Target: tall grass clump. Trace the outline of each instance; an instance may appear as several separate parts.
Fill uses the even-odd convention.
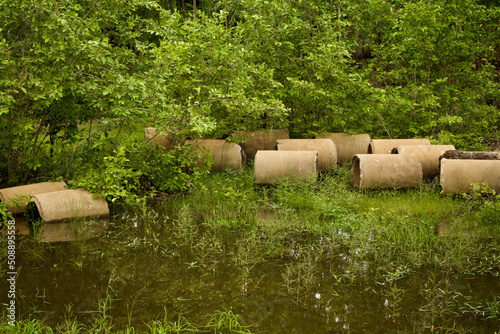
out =
[[[238,171],[228,170],[222,172],[210,174],[201,181],[196,189],[184,197],[175,199],[169,207],[174,212],[178,211],[181,206],[187,205],[196,216],[204,219],[202,220],[229,225],[244,225],[251,222],[256,210],[256,202],[259,194],[255,191],[253,181],[253,171],[247,168]]]

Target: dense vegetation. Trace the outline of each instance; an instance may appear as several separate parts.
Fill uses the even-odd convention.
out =
[[[428,137],[435,143],[453,144],[460,149],[486,149],[498,146],[500,119],[499,57],[500,53],[500,9],[494,1],[456,0],[419,1],[388,0],[292,1],[231,0],[188,2],[156,1],[80,0],[0,1],[0,155],[0,186],[10,186],[61,177],[77,185],[100,191],[110,199],[120,198],[135,199],[158,192],[186,191],[203,174],[204,169],[188,172],[183,168],[193,157],[182,147],[167,153],[145,145],[143,135],[143,126],[154,126],[182,138],[189,136],[224,138],[234,130],[289,127],[292,137],[305,138],[323,132],[368,132],[373,137]]]

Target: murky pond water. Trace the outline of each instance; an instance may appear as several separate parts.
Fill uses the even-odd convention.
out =
[[[72,242],[38,243],[30,236],[18,237],[17,268],[17,301],[19,317],[36,317],[53,326],[67,317],[90,325],[99,311],[112,317],[116,330],[133,325],[140,333],[153,319],[175,321],[182,315],[191,323],[205,324],[207,315],[229,310],[241,316],[242,321],[254,333],[399,333],[456,332],[493,333],[500,332],[500,287],[499,278],[491,273],[475,276],[440,270],[426,266],[409,266],[402,261],[389,268],[382,268],[372,254],[361,254],[363,249],[348,247],[341,241],[350,235],[334,225],[318,233],[301,227],[277,227],[270,224],[220,224],[205,217],[160,211],[139,215],[117,211],[109,223],[109,229],[96,238]],[[7,293],[1,293],[0,302],[7,303]],[[6,279],[0,283],[2,291],[7,291]]]

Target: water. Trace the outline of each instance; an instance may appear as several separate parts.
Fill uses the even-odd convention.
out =
[[[363,248],[350,249],[337,241],[346,237],[345,232],[332,228],[332,232],[312,232],[304,228],[242,225],[221,225],[196,215],[179,217],[168,212],[151,212],[144,218],[126,211],[113,214],[108,229],[95,238],[70,242],[36,242],[32,236],[19,237],[17,245],[17,300],[18,318],[36,317],[54,326],[66,318],[90,325],[100,310],[111,316],[117,331],[131,325],[141,332],[153,320],[176,321],[181,314],[191,323],[201,326],[207,323],[207,316],[220,311],[229,311],[241,315],[242,322],[254,333],[421,333],[471,330],[475,333],[492,333],[500,331],[499,313],[495,319],[485,319],[495,314],[488,307],[500,293],[499,279],[491,273],[474,276],[465,276],[425,267],[410,267],[399,264],[391,268],[380,268],[373,260],[373,254],[363,254]],[[2,279],[0,291],[7,291],[6,279]],[[1,293],[0,302],[8,303],[7,294]]]

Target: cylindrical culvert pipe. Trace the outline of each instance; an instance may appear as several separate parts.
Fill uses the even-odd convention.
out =
[[[172,147],[174,140],[169,134],[163,134],[155,128],[153,127],[149,127],[145,128],[145,138],[148,142],[159,145],[166,148],[169,151]]]
[[[439,157],[444,153],[449,150],[453,150],[455,149],[453,145],[410,145],[408,146],[399,146],[394,149],[392,153],[401,154],[413,154],[417,155],[422,165],[423,177],[433,177],[439,175]]]
[[[236,143],[224,140],[202,139],[196,140],[187,140],[185,144],[190,146],[197,150],[200,155],[200,159],[198,159],[198,163],[201,163],[205,159],[211,158],[213,161],[212,170],[222,170],[226,168],[237,170],[246,165],[246,157],[240,145]],[[207,151],[199,150],[201,148]]]
[[[368,154],[368,148],[371,139],[369,134],[353,134],[353,135],[342,133],[330,133],[323,135],[317,135],[316,138],[319,139],[332,139],[336,147],[337,153],[337,159],[339,163],[347,162],[351,162],[352,158],[355,154]]]
[[[429,139],[371,139],[368,149],[368,154],[391,154],[392,149],[398,146],[419,145],[431,145]]]
[[[440,180],[442,189],[441,194],[456,194],[470,192],[472,184],[479,184],[484,183],[497,192],[500,193],[500,160],[481,160],[459,159],[442,159],[441,163]]]
[[[244,150],[246,157],[250,159],[254,159],[257,151],[260,150],[276,150],[276,139],[289,139],[289,129],[274,129],[269,131],[264,130],[246,131],[236,131],[234,135],[238,142],[242,142],[243,143]]]
[[[109,217],[109,210],[108,205],[104,198],[91,193],[84,189],[71,189],[34,195],[33,194],[32,198],[36,207],[37,213],[44,223],[57,222],[77,218],[82,218],[93,219]]]
[[[408,188],[418,186],[423,180],[422,166],[417,156],[413,154],[403,155],[369,154],[358,154],[353,157],[351,171],[351,182],[354,189],[358,190],[380,188]]]
[[[317,175],[317,151],[269,151],[263,150],[257,152],[255,156],[254,171],[254,182],[257,184],[274,184],[279,178],[288,177],[295,181],[311,181],[316,179]]]
[[[317,162],[318,171],[328,171],[335,170],[337,165],[337,154],[335,145],[331,139],[277,139],[277,147],[279,151],[318,151],[318,164]]]
[[[0,202],[6,202],[6,206],[8,211],[14,214],[22,213],[26,211],[27,205],[32,195],[57,191],[60,191],[66,189],[66,183],[61,181],[62,182],[46,182],[40,183],[0,189]]]

